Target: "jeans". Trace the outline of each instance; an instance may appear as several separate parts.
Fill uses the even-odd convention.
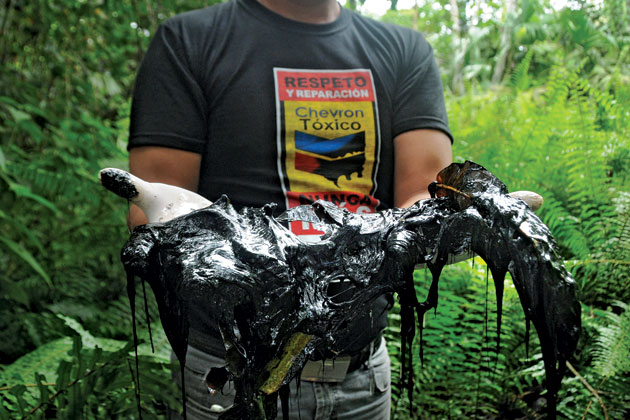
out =
[[[383,338],[368,362],[356,370],[348,373],[343,383],[325,383],[301,381],[299,392],[295,380],[290,383],[289,419],[283,419],[280,399],[278,399],[278,420],[389,420],[391,392],[390,385],[390,361]],[[223,391],[211,396],[208,392],[204,380],[205,376],[211,367],[225,366],[225,362],[222,358],[207,354],[189,345],[186,360],[185,374],[187,397],[187,420],[216,420],[221,412],[231,406],[235,392],[232,383],[226,383]],[[181,381],[178,369],[173,376],[181,388]],[[175,420],[183,418],[178,414],[173,413],[170,419]]]

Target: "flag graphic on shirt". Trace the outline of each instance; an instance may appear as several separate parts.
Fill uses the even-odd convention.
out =
[[[374,212],[379,203],[373,196],[377,187],[375,179],[378,162],[378,148],[380,144],[376,98],[372,76],[370,70],[314,70],[274,69],[278,126],[279,171],[288,208],[323,199],[354,212]],[[309,223],[293,222],[290,227],[294,233],[301,235],[318,235],[322,233]]]
[[[295,169],[319,175],[333,182],[339,188],[338,179],[344,175],[346,180],[351,180],[352,174],[357,174],[361,178],[365,161],[365,132],[360,132],[333,139],[327,139],[311,134],[295,131]]]

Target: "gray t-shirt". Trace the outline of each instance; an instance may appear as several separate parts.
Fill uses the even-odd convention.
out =
[[[427,128],[441,130],[450,137],[440,78],[431,48],[422,35],[416,31],[374,21],[343,8],[336,22],[320,25],[295,22],[272,12],[253,0],[235,0],[176,16],[161,24],[150,45],[136,79],[132,108],[129,148],[152,145],[169,147],[200,153],[202,160],[198,193],[213,201],[225,193],[236,208],[277,202],[279,211],[319,199],[330,201],[353,212],[371,212],[393,206],[394,137],[408,130]],[[387,300],[383,296],[357,325],[348,327],[348,348],[351,353],[363,347],[386,323]],[[289,228],[307,241],[318,236],[317,226],[294,221]],[[215,334],[200,309],[197,324],[191,328]]]

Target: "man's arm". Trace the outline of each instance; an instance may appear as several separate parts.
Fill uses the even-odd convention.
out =
[[[131,173],[148,182],[158,182],[184,188],[194,192],[197,192],[200,171],[201,155],[196,153],[171,148],[154,146],[133,147],[129,153],[129,164]],[[137,226],[148,223],[146,217],[140,208],[132,204],[128,216],[128,226],[132,229]]]
[[[405,132],[394,138],[395,156],[394,195],[394,203],[396,207],[403,208],[409,207],[419,200],[429,198],[428,185],[435,180],[438,172],[452,162],[452,155],[451,142],[448,136],[441,131],[430,129],[418,129]]]

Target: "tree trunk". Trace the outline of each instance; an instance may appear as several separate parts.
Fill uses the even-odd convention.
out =
[[[419,9],[418,2],[419,1],[415,0],[413,8],[413,29],[416,31],[418,31],[419,25]]]
[[[453,75],[451,87],[454,93],[458,95],[464,93],[464,87],[462,73],[464,57],[465,55],[462,50],[463,46],[462,37],[462,29],[460,19],[459,6],[456,0],[449,0],[451,8],[450,10],[453,27],[453,36],[455,48],[454,47],[453,68]]]
[[[507,61],[512,43],[512,35],[514,27],[514,15],[516,11],[516,0],[505,0],[505,10],[504,21],[501,29],[500,46],[499,53],[492,77],[492,83],[496,84],[500,83],[504,75]]]

